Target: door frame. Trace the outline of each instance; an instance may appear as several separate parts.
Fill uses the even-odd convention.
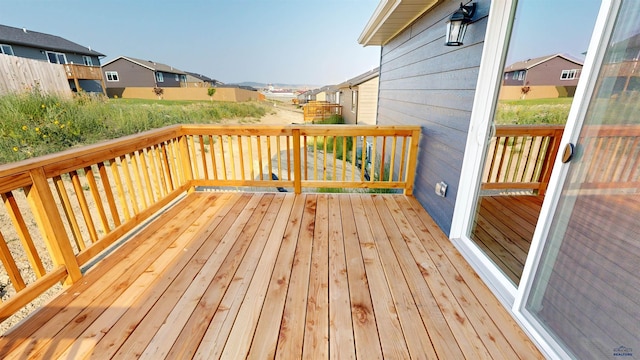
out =
[[[468,134],[458,189],[459,189],[453,216],[450,237],[452,242],[523,329],[545,355],[554,358],[570,358],[564,347],[549,334],[525,308],[526,300],[530,293],[534,275],[540,263],[550,223],[556,208],[568,169],[561,161],[562,151],[558,154],[536,227],[519,286],[514,285],[506,276],[469,236],[475,214],[480,181],[486,153],[485,143],[492,130],[491,125],[503,75],[504,65],[518,0],[493,0],[491,5]],[[568,143],[575,143],[578,137],[604,55],[604,51],[615,21],[613,14],[616,14],[622,0],[602,0],[589,45],[581,76],[584,80],[579,82],[569,114],[560,146],[562,150]]]
[[[516,294],[516,287],[496,266],[490,258],[472,241],[468,235],[473,224],[482,172],[486,153],[485,141],[491,132],[491,120],[495,111],[496,101],[504,75],[503,70],[517,4],[517,0],[493,0],[491,4],[482,55],[471,114],[470,123],[458,188],[458,192],[451,225],[450,238],[453,243],[478,274],[489,286],[497,297],[505,307],[510,308],[513,304]]]

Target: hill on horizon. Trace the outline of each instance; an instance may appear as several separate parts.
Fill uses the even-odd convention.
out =
[[[246,81],[246,82],[235,83],[236,85],[245,86],[250,86],[259,89],[267,88],[272,85],[274,88],[287,89],[314,89],[320,87],[315,85],[297,84],[270,83],[269,84],[265,83],[255,82]]]

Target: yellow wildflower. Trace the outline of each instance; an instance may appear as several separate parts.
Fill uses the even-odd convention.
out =
[[[62,130],[65,126],[65,124],[61,124],[60,127]]]
[[[56,120],[54,120],[54,124],[57,125],[59,124],[59,122],[56,118]]]
[[[46,106],[47,105],[43,104],[41,106],[42,109],[46,108]]]
[[[45,134],[41,137],[44,139],[45,139],[49,136]]]
[[[23,124],[22,129],[24,131],[28,130],[28,128],[25,124],[24,126]]]
[[[20,149],[16,146],[14,146],[13,149],[14,152],[18,152],[19,150]]]
[[[36,127],[35,130],[36,132],[40,132],[40,128],[38,127]]]

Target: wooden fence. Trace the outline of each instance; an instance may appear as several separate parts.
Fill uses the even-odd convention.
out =
[[[0,95],[11,93],[18,93],[28,91],[38,90],[47,93],[55,93],[61,96],[66,96],[71,97],[72,93],[68,82],[67,75],[63,66],[58,64],[53,64],[45,61],[41,61],[8,55],[0,54],[0,87]]]
[[[329,118],[334,115],[342,116],[342,106],[321,101],[310,101],[303,106],[303,115],[305,123],[309,122],[313,123],[317,121],[322,121]]]
[[[187,192],[200,187],[259,187],[270,190],[290,188],[298,194],[304,188],[330,187],[339,188],[380,188],[403,189],[406,194],[412,194],[420,132],[419,127],[331,126],[187,126],[177,125],[73,150],[0,166],[0,193],[5,205],[4,216],[8,217],[12,226],[0,229],[0,259],[11,282],[10,299],[0,305],[0,322],[61,281],[68,284],[79,281],[83,275],[82,267],[93,260],[106,248]],[[367,150],[358,152],[358,145],[367,143],[373,147],[372,154],[382,154],[369,159]],[[17,258],[25,258],[25,266],[17,266]],[[366,166],[356,167],[356,157]]]

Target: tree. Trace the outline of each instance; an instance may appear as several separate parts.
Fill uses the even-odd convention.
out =
[[[522,96],[521,99],[525,99],[527,94],[531,91],[531,87],[528,84],[530,83],[528,82],[524,85],[526,86],[521,87],[521,92]]]
[[[216,89],[214,88],[208,88],[207,92],[210,97],[211,101],[213,100],[213,97],[216,91]]]
[[[164,92],[164,89],[156,86],[156,87],[153,88],[153,92],[157,95],[159,100],[162,99],[162,96]]]

